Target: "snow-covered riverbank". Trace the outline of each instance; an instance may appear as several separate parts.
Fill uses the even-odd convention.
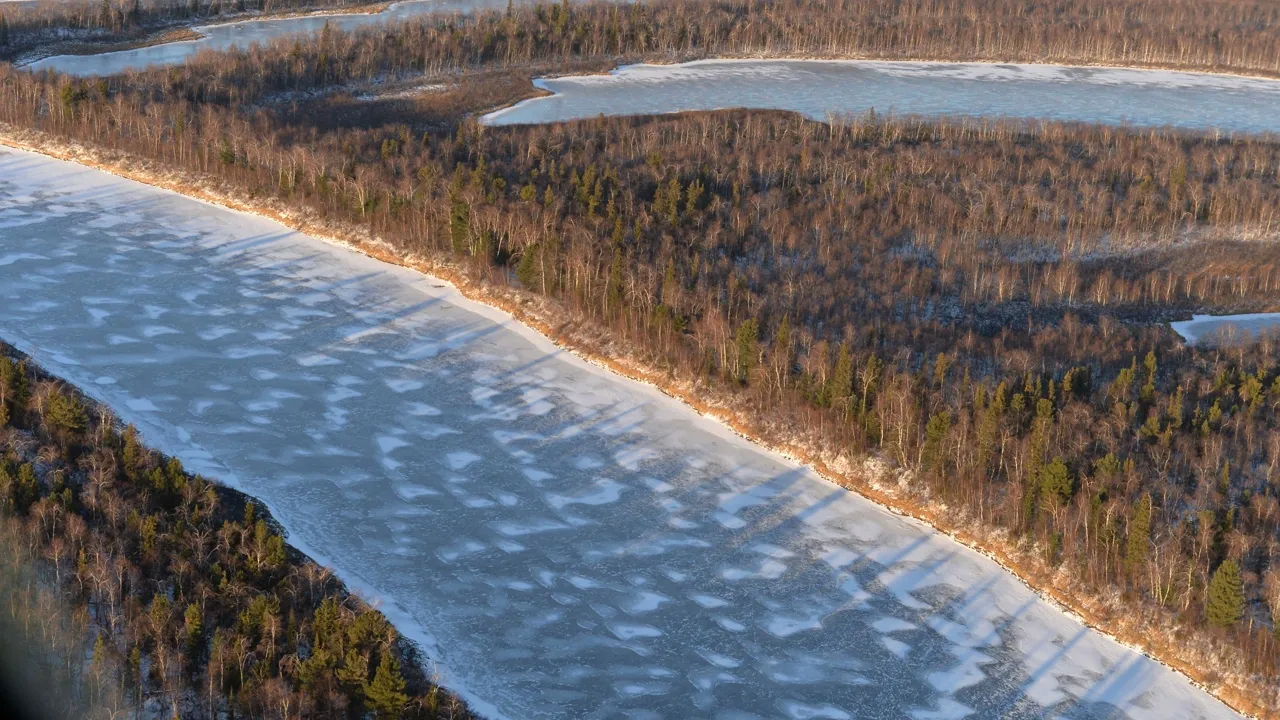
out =
[[[1220,340],[1229,342],[1235,339],[1254,337],[1261,333],[1280,331],[1280,313],[1255,313],[1222,316],[1206,315],[1193,315],[1191,320],[1170,323],[1171,328],[1191,344],[1207,340]]]
[[[506,0],[407,0],[393,3],[385,11],[374,13],[319,13],[290,17],[245,20],[237,22],[192,27],[201,35],[198,39],[158,44],[127,50],[87,55],[60,55],[47,57],[25,66],[33,71],[52,70],[78,76],[110,76],[154,66],[179,65],[202,51],[219,52],[235,48],[245,49],[255,44],[266,44],[278,38],[318,33],[327,25],[334,31],[349,31],[364,27],[402,20],[429,13],[468,13],[476,11],[501,9],[507,6]]]
[[[1176,674],[1070,620],[986,558],[818,478],[812,471],[761,450],[647,386],[623,380],[567,354],[499,311],[468,301],[443,283],[300,235],[276,224],[39,156],[0,151],[0,294],[7,300],[0,333],[141,426],[148,440],[192,466],[265,499],[300,548],[333,565],[352,586],[382,600],[391,619],[445,661],[446,679],[492,716],[567,717],[588,714],[846,717],[872,710],[891,716],[1040,715],[1046,706],[1066,716],[1231,716],[1230,712]]]
[[[495,125],[546,123],[608,115],[635,115],[732,108],[792,110],[821,121],[833,114],[863,114],[870,110],[901,115],[1026,118],[1255,133],[1280,131],[1280,80],[1162,70],[1042,65],[844,60],[707,60],[674,65],[632,65],[606,74],[539,79],[534,84],[553,94],[527,100],[483,117],[485,123]]]

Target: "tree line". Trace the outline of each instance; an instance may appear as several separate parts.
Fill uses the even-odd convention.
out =
[[[820,0],[661,0],[642,4],[589,3],[570,7],[566,2],[483,13],[460,22],[479,25],[481,32],[436,39],[448,46],[438,54],[454,62],[499,61],[510,65],[552,56],[646,54],[688,57],[711,55],[832,56],[861,55],[890,58],[1120,64],[1275,74],[1280,73],[1280,6],[1265,0]],[[138,0],[105,0],[80,4],[51,3],[5,12],[10,54],[50,40],[63,28],[94,29],[93,37],[104,42],[136,38],[141,28],[216,16],[219,12],[307,7],[339,7],[354,3],[347,0],[161,0],[140,5]],[[454,22],[437,17],[408,22],[426,29]]]
[[[1044,123],[919,120],[868,115],[819,124],[777,112],[727,112],[586,121],[538,127],[486,128],[466,118],[468,96],[497,104],[532,72],[604,61],[575,29],[603,19],[631,29],[660,18],[653,36],[676,37],[702,18],[662,3],[648,7],[555,6],[300,40],[195,60],[184,67],[91,82],[0,69],[0,121],[198,177],[236,194],[283,206],[384,239],[402,253],[445,259],[471,276],[552,301],[575,334],[624,351],[744,413],[767,439],[800,443],[831,464],[873,453],[902,470],[904,497],[941,508],[994,543],[1020,548],[1045,582],[1065,582],[1072,595],[1195,639],[1172,650],[1275,712],[1280,610],[1280,474],[1280,380],[1275,337],[1232,346],[1186,347],[1160,321],[1195,310],[1272,310],[1280,272],[1274,251],[1280,145],[1273,139]],[[351,84],[384,77],[425,78],[450,90],[372,113],[349,112]],[[505,38],[523,37],[530,54],[507,57]]]
[[[110,414],[0,344],[0,604],[5,608],[6,664],[36,690],[33,709],[42,717],[113,718],[136,716],[218,718],[469,718],[462,702],[428,682],[416,655],[381,614],[347,593],[331,573],[288,547],[268,514],[250,498],[185,471],[180,462],[145,448],[132,426],[121,430]]]
[[[148,0],[75,0],[71,2],[49,0],[0,9],[0,61],[46,46],[62,47],[67,42],[78,43],[65,49],[72,51],[93,51],[93,44],[103,45],[145,41],[164,29],[247,15],[270,15],[311,10],[337,10],[378,4],[367,0]]]

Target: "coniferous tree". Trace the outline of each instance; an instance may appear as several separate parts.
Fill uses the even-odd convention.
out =
[[[951,426],[951,415],[949,411],[943,410],[931,416],[926,426],[925,435],[925,441],[921,449],[920,467],[923,473],[928,474],[941,467],[942,453],[942,445]]]
[[[1215,571],[1210,582],[1206,612],[1206,616],[1210,625],[1221,628],[1231,628],[1243,618],[1244,604],[1243,588],[1239,565],[1234,560],[1226,560]]]
[[[757,358],[758,350],[759,330],[757,321],[753,318],[745,321],[739,326],[735,336],[735,342],[737,353],[736,361],[737,369],[736,378],[742,385],[747,383]]]
[[[369,703],[375,710],[378,720],[398,720],[402,715],[408,699],[405,691],[406,683],[403,677],[400,664],[389,646],[382,651],[380,661],[372,681],[366,684],[365,693]]]
[[[1150,542],[1150,528],[1152,512],[1152,500],[1150,494],[1145,494],[1139,502],[1133,516],[1130,520],[1129,524],[1125,558],[1126,566],[1131,576],[1135,575],[1140,572],[1149,552]]]

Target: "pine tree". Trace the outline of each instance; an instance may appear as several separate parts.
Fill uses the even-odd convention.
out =
[[[847,342],[840,346],[835,367],[832,374],[827,391],[827,396],[831,405],[842,409],[842,414],[847,417],[849,410],[849,403],[853,390],[853,365],[852,358]]]
[[[470,206],[464,201],[455,201],[452,205],[450,217],[450,234],[453,251],[459,254],[463,254],[469,251],[469,241],[471,232],[470,221]]]
[[[401,717],[408,698],[405,692],[406,684],[401,671],[401,665],[389,648],[381,652],[381,659],[372,682],[366,684],[365,693],[369,702],[375,710],[378,720],[397,720]]]
[[[202,639],[202,626],[203,616],[198,605],[192,603],[187,606],[184,615],[184,623],[186,650],[189,659],[193,662],[197,659]]]
[[[922,447],[920,465],[922,472],[929,473],[941,466],[942,454],[942,444],[951,426],[951,415],[949,411],[943,410],[931,416],[926,426],[925,441]]]
[[[780,387],[784,386],[789,378],[794,360],[794,348],[789,316],[784,316],[775,334],[772,351],[773,362],[777,376],[777,382]]]
[[[1232,560],[1225,560],[1213,574],[1209,587],[1209,596],[1206,608],[1206,614],[1209,624],[1215,627],[1229,628],[1237,624],[1243,618],[1244,602],[1242,581],[1238,564]]]
[[[1063,503],[1070,498],[1074,487],[1070,471],[1061,457],[1056,457],[1053,461],[1044,467],[1041,473],[1040,489],[1043,499],[1056,498]]]
[[[607,315],[616,313],[622,306],[624,286],[623,257],[621,248],[615,247],[613,258],[610,267],[610,272],[606,286],[606,305],[605,310]]]
[[[362,655],[356,648],[352,647],[347,649],[341,666],[335,671],[340,682],[345,686],[355,695],[362,695],[364,687],[368,684],[368,658]]]
[[[737,380],[745,385],[749,379],[750,373],[756,361],[758,352],[758,325],[755,319],[748,319],[739,326],[735,337],[737,352]]]
[[[1152,510],[1152,502],[1150,494],[1146,494],[1141,499],[1129,524],[1125,560],[1130,574],[1134,575],[1140,571],[1146,560],[1150,544],[1150,525]]]

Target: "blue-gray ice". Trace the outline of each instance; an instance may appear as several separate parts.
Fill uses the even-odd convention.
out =
[[[61,55],[44,58],[25,67],[35,71],[47,69],[79,76],[111,76],[129,71],[180,64],[202,51],[219,52],[234,48],[246,49],[256,44],[263,45],[278,39],[319,33],[327,23],[334,31],[347,31],[402,20],[429,13],[466,13],[478,10],[495,10],[507,7],[507,0],[410,0],[394,3],[383,12],[372,14],[321,14],[287,18],[252,20],[193,28],[203,36],[195,40],[161,44],[130,50],[88,55]]]
[[[493,718],[957,718],[961,717],[1218,718],[1236,715],[1186,679],[1057,611],[990,560],[753,445],[650,388],[609,374],[562,351],[501,313],[463,299],[448,285],[254,218],[38,155],[0,150],[0,335],[119,411],[149,441],[202,472],[262,498],[285,525],[291,542],[331,566],[441,663],[444,680]]]
[[[871,111],[898,115],[999,117],[1257,133],[1280,131],[1280,80],[1157,70],[969,63],[772,60],[709,60],[676,65],[640,65],[624,67],[610,74],[538,80],[537,84],[555,95],[528,100],[485,117],[490,124],[533,124],[610,115],[653,114],[743,107],[794,111],[822,121],[832,114],[861,114]]]

